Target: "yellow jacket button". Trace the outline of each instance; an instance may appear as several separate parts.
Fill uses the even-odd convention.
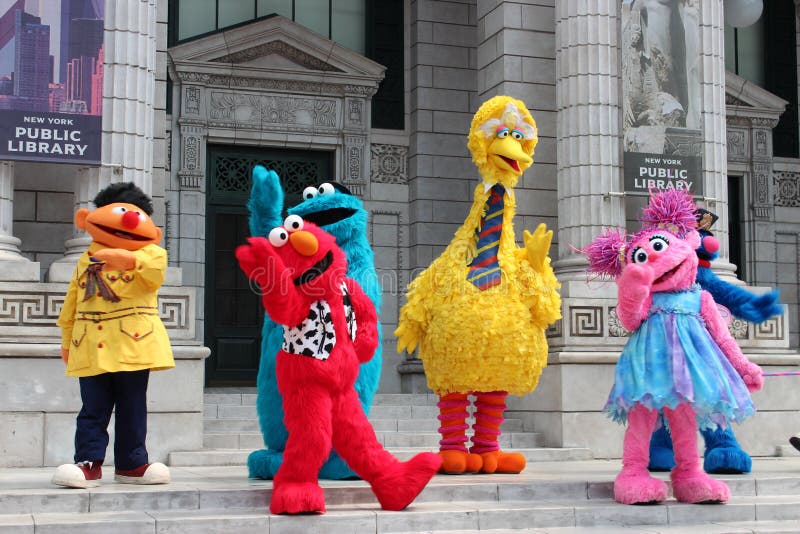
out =
[[[103,348],[103,344],[102,343],[98,343],[98,348]]]
[[[98,325],[98,330],[102,330],[103,328],[103,326],[102,325]]]

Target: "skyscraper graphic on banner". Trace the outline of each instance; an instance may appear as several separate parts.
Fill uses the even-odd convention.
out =
[[[0,0],[0,159],[59,162],[88,164],[99,163],[102,119],[104,0]]]

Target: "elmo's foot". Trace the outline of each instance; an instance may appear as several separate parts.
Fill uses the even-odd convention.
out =
[[[404,509],[413,501],[439,469],[442,461],[439,455],[432,453],[420,453],[405,462],[395,464],[374,480],[370,481],[373,491],[384,510],[398,511]]]
[[[310,483],[296,483],[283,482],[274,484],[270,505],[270,512],[274,514],[295,514],[313,512],[325,513],[325,504],[324,493],[322,489],[318,484]]]

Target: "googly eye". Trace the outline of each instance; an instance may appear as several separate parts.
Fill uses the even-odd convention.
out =
[[[303,191],[302,196],[304,200],[308,200],[317,196],[318,192],[317,188],[316,188],[312,186],[308,186],[310,187],[306,187]]]
[[[637,247],[632,254],[632,260],[634,263],[641,264],[647,262],[648,256],[647,252],[642,249]]]
[[[275,247],[281,247],[285,245],[288,241],[288,233],[286,229],[282,227],[276,227],[271,230],[268,236],[269,242]]]
[[[511,134],[513,138],[514,139],[520,141],[524,139],[524,136],[520,131],[516,130],[512,130]]]
[[[332,184],[328,183],[324,183],[319,186],[318,190],[320,195],[330,195],[334,193],[335,189]]]
[[[113,213],[118,214],[123,214],[127,212],[128,211],[126,207],[120,206],[116,206],[111,209],[112,214]]]
[[[301,230],[303,229],[304,223],[303,219],[297,215],[289,215],[284,221],[283,227],[290,233]]]
[[[661,252],[667,249],[669,245],[667,240],[663,238],[659,237],[654,237],[650,239],[650,243],[653,250],[657,252]]]
[[[497,133],[497,138],[501,138],[500,139],[508,137],[509,133],[510,132],[506,129],[504,129],[498,132]]]

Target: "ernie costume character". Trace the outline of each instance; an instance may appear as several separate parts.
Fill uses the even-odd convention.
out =
[[[164,280],[167,264],[167,252],[158,246],[163,232],[151,220],[153,210],[150,198],[132,183],[115,183],[99,192],[94,200],[96,210],[80,209],[75,214],[75,224],[90,235],[93,240],[89,248],[79,259],[57,323],[62,329],[62,358],[67,365],[66,375],[79,378],[82,407],[77,417],[74,464],[59,465],[52,479],[53,484],[75,488],[99,486],[109,436],[107,430],[111,415],[115,410],[115,478],[118,482],[136,484],[161,484],[170,482],[169,469],[162,463],[149,463],[145,442],[147,422],[146,394],[150,372],[175,367],[167,333],[158,313],[157,292]]]
[[[355,281],[345,276],[347,265],[344,253],[336,244],[334,237],[297,215],[289,215],[282,225],[271,230],[267,238],[253,237],[235,251],[243,272],[260,287],[265,310],[274,322],[283,326],[283,342],[276,359],[276,378],[282,399],[288,436],[281,465],[275,475],[270,510],[275,513],[325,512],[324,492],[318,483],[318,474],[332,447],[360,477],[367,481],[384,510],[402,510],[414,499],[438,470],[442,460],[433,453],[420,453],[407,462],[400,462],[381,446],[363,410],[354,386],[360,364],[372,358],[378,343],[376,311],[371,301]]]
[[[676,500],[691,503],[728,501],[730,491],[725,484],[708,476],[700,467],[696,436],[698,428],[714,428],[743,420],[755,412],[749,392],[759,390],[763,384],[762,369],[745,357],[730,334],[711,294],[695,284],[698,259],[695,250],[701,245],[696,226],[694,201],[686,192],[672,190],[653,194],[643,213],[644,227],[629,239],[623,230],[611,230],[598,237],[584,250],[590,262],[590,271],[615,277],[619,288],[617,314],[623,326],[632,333],[618,360],[615,381],[604,410],[616,421],[627,424],[623,445],[623,469],[614,482],[614,499],[626,505],[666,500],[668,489],[666,483],[650,476],[648,471],[649,445],[659,411],[663,413],[672,435],[676,465],[670,475]]]

